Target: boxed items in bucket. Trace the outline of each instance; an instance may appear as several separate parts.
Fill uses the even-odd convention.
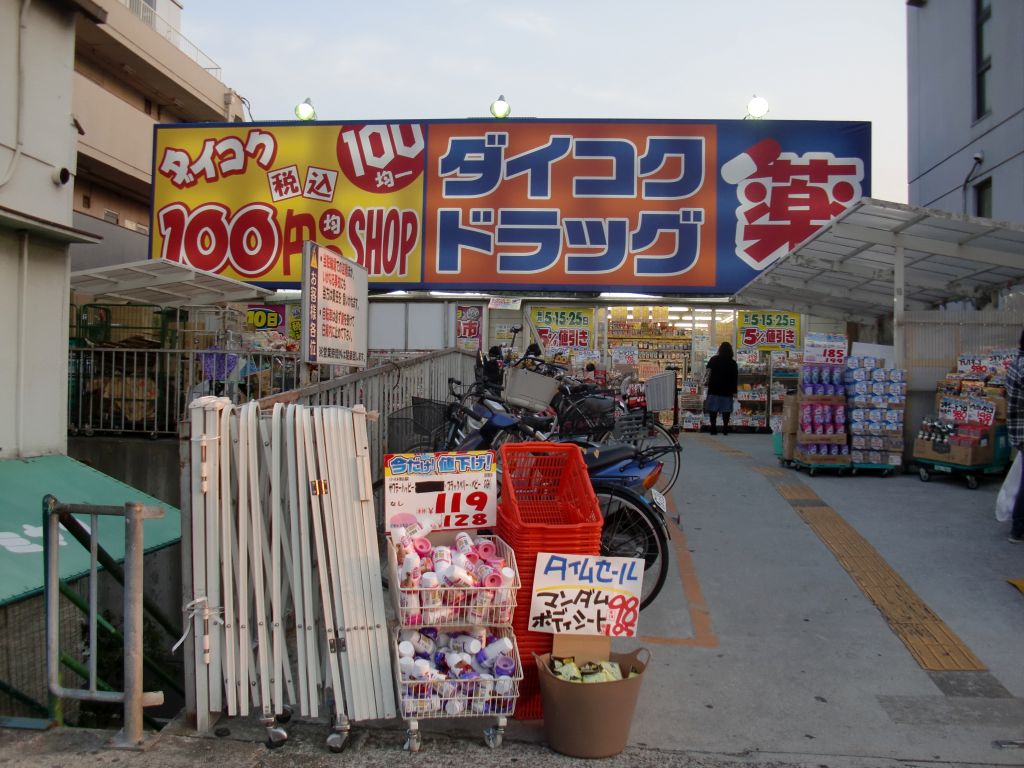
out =
[[[535,656],[543,701],[545,738],[555,752],[575,757],[590,758],[608,757],[621,753],[627,745],[631,726],[643,679],[643,674],[650,660],[650,652],[643,648],[627,653],[612,652],[610,637],[583,635],[556,635],[552,653]],[[579,674],[579,681],[575,680],[574,668]]]

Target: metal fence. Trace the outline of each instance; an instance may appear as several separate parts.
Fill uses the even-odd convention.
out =
[[[223,395],[238,403],[254,400],[269,403],[280,397],[303,404],[364,404],[369,411],[378,412],[385,428],[388,413],[411,404],[413,398],[445,399],[449,376],[471,382],[475,357],[457,350],[437,351],[300,387],[302,366],[297,353],[203,350],[96,348],[69,348],[68,424],[70,434],[139,434],[153,437],[178,436],[178,424],[187,416],[188,403],[203,395]],[[380,425],[372,430],[375,447],[385,447],[377,432]],[[328,366],[321,375],[330,375]]]
[[[184,418],[188,404],[194,398],[207,394],[224,395],[237,403],[295,389],[300,385],[300,363],[295,353],[207,350],[97,348],[69,348],[68,424],[70,433],[146,434],[153,437],[178,435],[178,422]]]
[[[449,349],[424,354],[414,358],[388,363],[372,369],[322,382],[289,392],[261,399],[260,407],[269,407],[275,402],[292,402],[305,405],[341,405],[350,407],[361,403],[378,418],[369,422],[370,452],[375,477],[379,477],[381,457],[388,451],[387,439],[390,415],[413,404],[414,398],[444,400],[448,394],[447,378],[455,378],[468,383],[473,380],[475,356],[457,349]]]

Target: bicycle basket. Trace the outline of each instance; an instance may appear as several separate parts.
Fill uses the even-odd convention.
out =
[[[512,367],[505,370],[503,398],[506,403],[536,412],[543,410],[548,407],[558,390],[558,383],[555,379],[521,368]]]
[[[613,438],[618,441],[625,442],[634,442],[646,436],[646,414],[641,411],[636,411],[627,413],[621,416],[616,420],[613,432]]]
[[[675,371],[668,371],[650,377],[645,383],[647,406],[648,410],[653,412],[673,409],[673,400],[675,389]]]
[[[422,401],[411,406],[397,410],[389,414],[387,424],[387,452],[392,453],[429,452],[442,449],[446,428],[445,404],[428,401]]]

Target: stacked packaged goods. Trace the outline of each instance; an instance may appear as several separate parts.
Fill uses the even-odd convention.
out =
[[[870,356],[848,358],[845,376],[849,421],[851,459],[854,467],[881,468],[899,468],[903,462],[904,438],[904,420],[907,386],[905,369],[885,368],[884,361]]]
[[[843,365],[827,364],[807,364],[802,367],[797,402],[798,427],[794,459],[799,464],[815,467],[831,467],[842,469],[850,464],[849,448],[847,444],[846,423],[847,419],[843,380],[844,370]]]

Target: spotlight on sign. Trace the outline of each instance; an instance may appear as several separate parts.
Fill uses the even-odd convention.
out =
[[[764,98],[756,95],[748,102],[747,109],[747,117],[755,119],[761,119],[765,117],[769,111],[769,102]]]
[[[296,118],[302,121],[311,121],[316,119],[316,112],[310,98],[306,98],[305,100],[296,106],[294,111]]]
[[[495,119],[504,119],[510,116],[511,112],[510,104],[506,101],[504,95],[500,95],[490,106],[490,112]]]

